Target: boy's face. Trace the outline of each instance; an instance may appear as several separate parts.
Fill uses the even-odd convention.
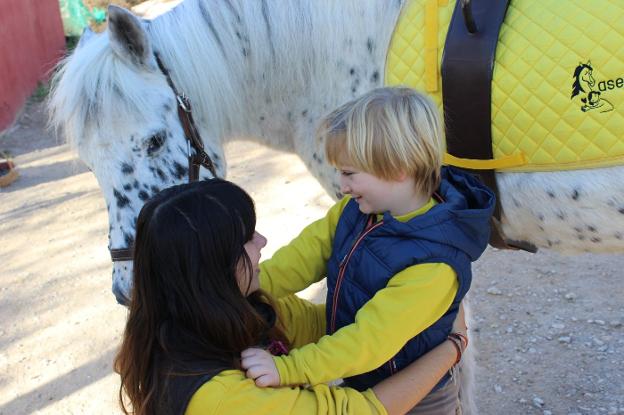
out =
[[[400,212],[405,194],[403,182],[399,181],[387,181],[365,172],[361,171],[350,165],[339,165],[338,169],[340,173],[340,189],[343,194],[351,195],[354,200],[358,203],[360,211],[365,214],[380,213],[388,211],[395,215],[404,214]]]

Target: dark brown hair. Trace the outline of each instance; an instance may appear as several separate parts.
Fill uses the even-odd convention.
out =
[[[144,205],[138,217],[134,257],[134,279],[128,318],[121,347],[114,361],[115,371],[121,375],[120,404],[124,412],[144,415],[157,413],[166,389],[171,360],[181,355],[194,361],[217,361],[222,368],[240,368],[240,353],[245,349],[259,344],[267,335],[274,339],[285,340],[280,328],[270,326],[254,307],[261,303],[270,304],[270,300],[263,292],[256,292],[244,297],[237,282],[237,268],[241,262],[251,276],[251,264],[243,245],[253,237],[256,221],[253,201],[245,191],[228,181],[216,179],[177,186],[164,190]]]

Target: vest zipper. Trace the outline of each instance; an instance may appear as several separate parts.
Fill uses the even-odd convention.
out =
[[[383,224],[383,220],[376,223],[372,223],[369,218],[369,222],[364,230],[354,243],[350,250],[343,258],[339,265],[339,273],[337,279],[332,301],[332,318],[330,326],[330,334],[335,332],[336,313],[338,302],[339,293],[344,276],[347,264],[356,248],[369,233]]]

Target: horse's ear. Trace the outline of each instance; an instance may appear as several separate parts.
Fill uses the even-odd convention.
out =
[[[146,65],[150,61],[152,53],[145,29],[141,20],[127,10],[117,6],[109,5],[108,10],[108,28],[111,46],[116,54],[137,64],[142,65]]]
[[[86,26],[82,34],[76,47],[77,48],[79,48],[85,45],[95,34],[96,33],[92,31],[89,26]]]

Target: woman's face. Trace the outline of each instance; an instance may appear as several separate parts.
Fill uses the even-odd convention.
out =
[[[256,231],[253,235],[252,239],[245,244],[244,248],[250,260],[250,264],[252,269],[251,282],[249,280],[248,271],[242,260],[239,263],[237,275],[238,284],[242,293],[246,296],[258,290],[259,288],[259,263],[261,256],[261,249],[266,246],[267,240],[265,237]]]

